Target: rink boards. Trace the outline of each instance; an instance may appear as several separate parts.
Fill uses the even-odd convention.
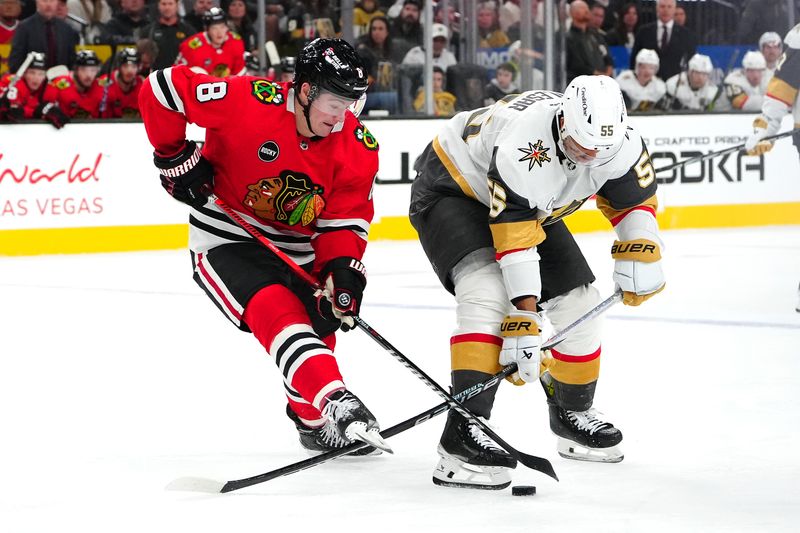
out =
[[[0,128],[0,255],[21,255],[185,248],[188,236],[186,208],[164,193],[152,163],[152,150],[140,123],[70,124],[58,132],[47,124],[5,125]],[[663,229],[734,227],[800,223],[800,161],[791,140],[785,138],[764,158],[733,155],[688,165],[678,170],[659,173],[659,223]],[[374,193],[376,212],[370,239],[412,239],[416,236],[406,217],[414,160],[441,127],[443,120],[365,120],[380,143],[380,171]],[[648,144],[655,169],[689,158],[741,144],[749,130],[753,115],[632,116],[632,124],[640,131]],[[582,232],[608,230],[609,225],[590,202],[566,220],[573,231]],[[202,141],[203,130],[191,126],[186,136]],[[784,129],[792,127],[787,118]]]

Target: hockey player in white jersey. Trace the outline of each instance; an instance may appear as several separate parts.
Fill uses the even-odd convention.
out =
[[[766,32],[759,38],[759,49],[765,59],[766,63],[765,79],[767,84],[772,77],[777,69],[779,60],[783,53],[783,41],[780,35],[775,32]]]
[[[666,86],[663,80],[656,76],[660,65],[658,54],[654,50],[646,49],[641,49],[636,56],[634,71],[628,70],[621,71],[616,80],[619,84],[624,96],[628,111],[632,112],[653,110],[666,93]]]
[[[720,92],[718,87],[710,81],[710,75],[713,70],[713,65],[710,57],[702,54],[696,54],[689,60],[687,71],[674,75],[666,81],[666,107],[670,109],[684,109],[700,111],[708,111],[713,109]]]
[[[559,438],[558,452],[565,457],[589,461],[620,462],[622,433],[592,407],[601,358],[600,323],[597,319],[580,325],[541,360],[540,312],[545,312],[555,330],[560,330],[597,305],[600,299],[591,270],[563,220],[596,193],[596,204],[615,229],[618,239],[610,250],[615,261],[613,280],[624,292],[624,304],[638,305],[665,287],[660,258],[661,243],[656,218],[656,178],[647,148],[638,133],[629,126],[622,94],[616,81],[606,76],[579,76],[570,83],[564,95],[544,90],[511,95],[489,107],[461,113],[450,119],[414,164],[418,174],[412,186],[410,217],[432,266],[445,288],[456,296],[457,325],[450,342],[453,393],[457,393],[488,378],[506,364],[517,363],[516,384],[541,380],[547,396],[551,429]],[[438,448],[440,459],[432,478],[439,485],[493,489],[507,487],[517,462],[474,424],[451,409]],[[488,420],[496,391],[495,387],[464,402],[467,408]],[[521,406],[515,416],[523,421],[532,405]]]
[[[774,135],[779,131],[782,121],[788,114],[792,112],[795,131],[793,138],[794,144],[800,154],[800,135],[797,130],[800,126],[800,23],[789,31],[784,39],[785,49],[777,70],[767,86],[767,93],[761,108],[761,114],[753,121],[753,130],[745,144],[748,155],[761,155],[771,151],[774,142],[762,140],[766,137]],[[800,313],[800,287],[798,287],[796,311]]]
[[[752,112],[760,112],[766,91],[768,81],[765,76],[766,62],[761,52],[755,51],[748,51],[743,57],[741,69],[736,69],[727,75],[723,84],[725,96],[718,99],[715,109],[722,111],[731,109]]]

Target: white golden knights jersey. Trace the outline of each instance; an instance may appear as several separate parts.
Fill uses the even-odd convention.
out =
[[[562,94],[545,91],[532,91],[506,97],[491,106],[460,113],[450,119],[431,145],[448,174],[423,172],[416,179],[428,182],[417,184],[411,211],[423,212],[442,196],[465,195],[489,207],[489,225],[498,257],[534,248],[546,238],[543,227],[575,211],[592,196],[597,194],[597,205],[612,224],[633,209],[643,208],[656,213],[655,175],[646,146],[637,132],[629,127],[619,153],[606,164],[593,168],[576,165],[559,149],[556,119]],[[427,165],[425,161],[418,160],[417,165]]]
[[[669,97],[680,102],[682,108],[686,109],[702,111],[707,110],[715,101],[719,90],[717,86],[709,82],[695,91],[689,85],[686,71],[669,78],[666,82],[666,92]]]
[[[751,85],[742,69],[736,69],[727,75],[723,83],[725,91],[725,98],[720,98],[715,109],[720,110],[734,109],[753,112],[760,111],[769,81],[766,72],[762,79],[761,83],[755,87]]]
[[[646,85],[642,86],[636,77],[634,72],[630,70],[624,70],[616,79],[626,99],[626,103],[629,111],[645,111],[652,110],[659,101],[663,98],[666,93],[666,86],[664,81],[654,76]]]
[[[800,23],[788,32],[784,41],[785,47],[784,53],[778,62],[778,67],[768,84],[766,95],[761,110],[763,119],[777,132],[780,127],[780,123],[785,115],[793,111],[795,127],[800,126],[800,106],[798,102],[800,86]]]

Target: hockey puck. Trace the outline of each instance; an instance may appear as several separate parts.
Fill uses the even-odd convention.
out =
[[[532,496],[536,494],[536,486],[529,486],[519,485],[512,487],[512,495],[517,496]]]

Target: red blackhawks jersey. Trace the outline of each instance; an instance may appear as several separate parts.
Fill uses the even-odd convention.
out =
[[[48,84],[44,94],[44,100],[48,102],[56,102],[64,113],[71,118],[100,118],[99,110],[103,95],[103,88],[96,79],[86,92],[79,92],[77,84],[69,74],[55,78]]]
[[[18,81],[12,89],[6,90],[14,76],[12,73],[8,73],[0,79],[0,95],[5,91],[11,106],[22,108],[24,118],[32,118],[35,110],[42,101],[45,89],[44,82],[37,91],[32,92],[23,78]]]
[[[0,44],[9,44],[12,42],[14,33],[18,26],[18,21],[16,21],[10,26],[5,25],[1,20],[0,23]]]
[[[245,73],[244,54],[245,50],[243,42],[239,36],[229,31],[226,39],[220,47],[216,47],[209,42],[206,32],[200,32],[185,40],[179,45],[179,54],[175,62],[176,65],[187,65],[191,67],[200,67],[207,73],[219,77],[223,77],[231,75],[240,75]]]
[[[102,100],[103,103],[101,113],[103,118],[138,118],[140,115],[139,110],[138,97],[145,79],[137,75],[134,79],[132,87],[126,92],[118,81],[119,71],[114,69],[110,77],[107,74],[99,78],[99,84],[103,87],[104,93]]]
[[[296,132],[295,114],[303,111],[295,105],[292,83],[282,84],[251,76],[239,76],[222,79],[194,72],[187,66],[178,66],[151,73],[140,94],[140,108],[149,139],[159,154],[169,156],[182,150],[187,122],[207,128],[203,154],[215,168],[214,193],[300,265],[314,265],[318,269],[335,257],[362,258],[373,213],[372,187],[378,168],[378,144],[370,132],[348,110],[344,122],[337,124],[329,136],[314,141]],[[190,210],[190,248],[197,254],[220,245],[254,240],[210,201],[203,208]]]

